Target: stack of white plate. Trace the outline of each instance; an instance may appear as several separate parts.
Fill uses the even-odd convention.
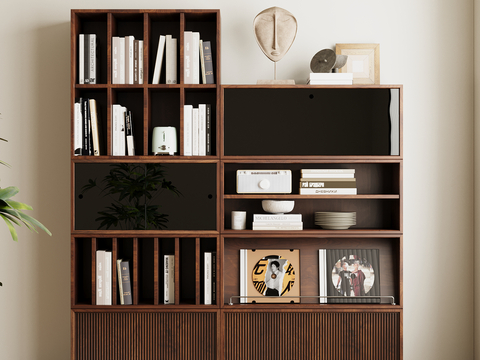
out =
[[[351,226],[356,225],[356,212],[315,212],[315,225],[319,225],[324,229],[338,230],[347,229]]]

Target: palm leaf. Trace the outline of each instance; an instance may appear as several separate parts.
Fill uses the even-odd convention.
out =
[[[18,238],[17,233],[12,223],[7,217],[0,213],[0,217],[2,217],[7,225],[7,226],[9,229],[13,240],[18,242]]]

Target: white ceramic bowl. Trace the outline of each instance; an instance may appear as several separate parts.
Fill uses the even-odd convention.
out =
[[[262,200],[262,206],[263,210],[270,213],[274,213],[278,214],[283,213],[287,213],[292,211],[294,207],[295,201],[293,200]]]

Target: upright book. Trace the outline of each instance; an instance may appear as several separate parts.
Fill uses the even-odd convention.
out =
[[[152,84],[159,84],[160,82],[161,68],[162,68],[163,58],[165,46],[165,36],[160,34],[159,38],[156,56],[156,58],[153,77],[152,82]]]
[[[119,293],[120,301],[121,305],[132,305],[132,299],[131,282],[129,266],[129,260],[118,259],[117,262],[118,279],[119,285]]]
[[[164,255],[164,304],[175,304],[175,255]]]
[[[379,249],[319,249],[319,275],[320,303],[380,303],[380,272]]]

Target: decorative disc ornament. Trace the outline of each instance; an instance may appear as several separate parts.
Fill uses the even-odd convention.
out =
[[[336,55],[334,51],[330,49],[323,49],[316,53],[312,59],[310,64],[310,68],[313,73],[326,73],[331,72],[335,65],[336,61]]]

